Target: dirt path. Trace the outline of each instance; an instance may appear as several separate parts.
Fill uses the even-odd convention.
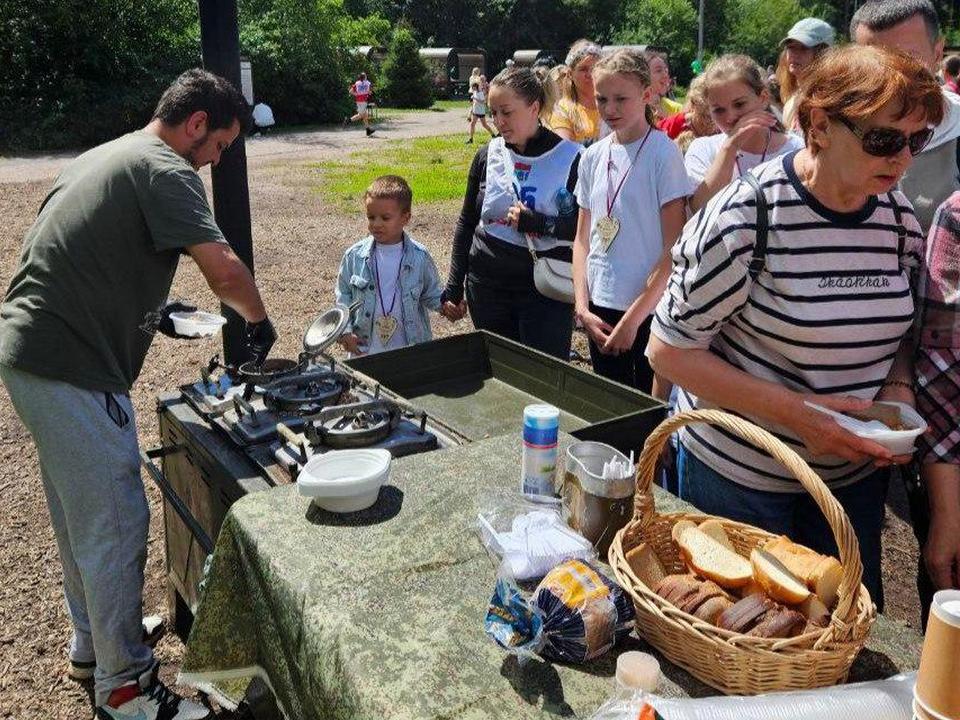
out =
[[[344,215],[327,207],[316,187],[322,180],[308,161],[328,158],[390,139],[462,132],[466,126],[459,111],[404,114],[383,125],[374,138],[366,139],[361,130],[323,129],[249,139],[247,146],[257,279],[280,334],[276,355],[294,357],[302,330],[321,309],[330,304],[337,267],[345,247],[366,233],[361,214]],[[3,506],[0,535],[0,719],[86,719],[92,715],[88,689],[65,679],[63,672],[69,631],[61,594],[61,572],[41,487],[35,449],[12,409],[5,391],[0,389],[0,498]],[[74,154],[0,159],[0,288],[5,288],[16,265],[23,237],[55,175]],[[185,343],[158,337],[132,395],[142,447],[156,443],[155,395],[195,377],[197,367],[220,349],[218,339]],[[894,502],[899,511],[888,513],[884,570],[888,593],[888,614],[915,625],[916,603],[912,577],[918,551],[908,526],[902,521],[902,501]],[[456,218],[456,203],[440,207],[415,209],[410,232],[429,247],[441,270],[449,263],[449,242]],[[144,612],[165,614],[163,539],[158,491],[146,484],[152,512]],[[176,277],[173,292],[212,310],[217,305],[196,268],[184,261]],[[160,642],[156,654],[165,663],[163,677],[172,684],[184,646],[172,633]],[[469,322],[454,326],[442,321],[433,323],[437,335],[470,329]]]

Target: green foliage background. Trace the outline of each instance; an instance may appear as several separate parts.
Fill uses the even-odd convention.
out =
[[[388,89],[400,104],[426,105],[422,92],[400,92],[400,64],[387,73],[348,52],[357,45],[387,46],[400,27],[411,36],[403,41],[409,55],[410,40],[420,47],[481,47],[488,53],[488,77],[496,73],[517,48],[546,48],[561,62],[571,42],[585,36],[602,43],[658,44],[667,47],[675,75],[684,85],[690,76],[689,63],[696,53],[698,0],[238,0],[241,29],[241,52],[253,62],[254,92],[271,106],[280,124],[335,121],[352,107],[346,89],[357,71],[369,72],[380,100]],[[45,150],[93,145],[138,127],[148,119],[163,88],[182,70],[201,64],[197,0],[0,0],[0,148]],[[796,18],[813,15],[830,21],[843,37],[850,17],[861,0],[705,0],[705,49],[708,55],[744,51],[765,65],[775,61],[778,42]],[[948,43],[960,44],[960,0],[936,0]],[[416,85],[416,67],[402,83]]]
[[[387,56],[384,61],[381,74],[382,96],[385,101],[392,106],[410,108],[429,108],[433,102],[433,92],[427,67],[419,55],[419,48],[410,30],[403,25],[394,33]]]

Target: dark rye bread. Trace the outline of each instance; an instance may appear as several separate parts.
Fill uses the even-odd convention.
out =
[[[746,633],[759,623],[765,614],[776,607],[775,603],[764,595],[754,594],[742,599],[720,614],[715,624],[722,629],[737,633]]]

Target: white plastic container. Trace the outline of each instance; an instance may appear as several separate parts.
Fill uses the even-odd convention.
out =
[[[533,404],[525,407],[523,411],[521,492],[534,500],[544,497],[556,498],[555,478],[558,455],[559,409],[548,404]]]
[[[911,406],[898,402],[886,402],[880,401],[875,404],[891,405],[899,409],[902,422],[911,429],[899,431],[891,430],[878,421],[867,422],[850,417],[836,411],[808,402],[808,406],[832,416],[843,427],[858,436],[876,442],[888,449],[895,455],[909,455],[915,451],[915,441],[927,428],[927,423]]]
[[[312,498],[314,503],[325,510],[340,513],[356,512],[370,507],[377,501],[381,486],[387,481],[392,457],[386,449],[348,449],[333,451],[311,458],[298,475],[297,484],[299,493],[303,496]]]
[[[174,312],[170,314],[175,331],[179,334],[191,337],[214,336],[227,321],[223,316],[203,311],[194,311],[192,312]]]

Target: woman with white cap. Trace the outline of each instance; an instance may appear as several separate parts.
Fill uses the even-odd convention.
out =
[[[566,57],[562,72],[557,79],[560,96],[546,122],[547,126],[562,138],[583,144],[591,142],[599,138],[601,125],[599,112],[596,105],[595,92],[591,73],[594,65],[602,53],[600,46],[590,40],[580,39],[572,45]]]
[[[795,112],[796,94],[803,74],[806,69],[821,52],[835,43],[835,29],[828,23],[820,19],[809,17],[798,21],[790,30],[780,44],[782,49],[776,73],[776,78],[780,87],[780,99],[783,104],[783,125],[790,129],[795,129]]]

